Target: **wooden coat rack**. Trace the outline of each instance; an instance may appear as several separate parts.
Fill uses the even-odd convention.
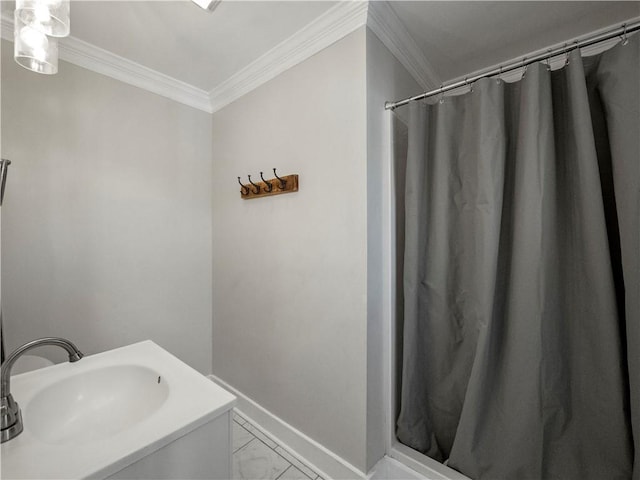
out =
[[[261,181],[256,183],[251,180],[251,175],[248,175],[249,184],[246,185],[241,182],[241,177],[238,177],[238,182],[241,187],[240,193],[242,199],[249,199],[295,192],[298,192],[298,175],[294,174],[278,177],[275,167],[273,171],[275,178],[269,179],[265,179],[262,172],[260,172]]]

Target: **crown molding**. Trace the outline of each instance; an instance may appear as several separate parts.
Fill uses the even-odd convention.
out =
[[[366,1],[356,0],[339,2],[322,15],[219,85],[208,92],[119,56],[71,36],[59,40],[59,56],[63,60],[209,113],[216,111],[363,26],[367,25],[424,89],[433,90],[443,83],[387,0]],[[13,43],[13,19],[3,14],[0,19],[0,37]],[[596,54],[614,45],[619,40],[613,39],[605,43],[583,48],[581,53],[586,56]],[[504,81],[514,81],[521,76],[521,72],[514,71],[511,75],[503,75]],[[551,61],[551,69],[558,68],[565,61],[557,57]]]
[[[426,90],[437,88],[442,82],[439,76],[431,65],[391,6],[388,1],[369,1],[367,25],[389,50],[400,62],[421,86]]]
[[[58,39],[59,53],[59,58],[68,62],[87,69],[170,99],[197,109],[212,113],[208,92],[205,91],[100,48],[72,36]],[[3,15],[1,21],[1,35],[3,39],[13,42],[13,19]]]
[[[76,65],[173,100],[191,107],[207,112],[212,113],[209,97],[206,91],[149,68],[73,37],[67,37],[60,44],[60,58]]]
[[[435,88],[441,83],[435,72],[387,1],[341,1],[303,28],[280,43],[260,57],[208,92],[95,46],[72,36],[59,39],[59,58],[68,62],[209,113],[213,113],[351,33],[364,25],[369,27],[424,89]],[[13,19],[3,15],[0,30],[3,39],[13,42]]]
[[[368,1],[349,1],[339,3],[319,17],[250,64],[210,91],[211,106],[214,112],[220,109],[292,67],[339,40],[366,24]]]

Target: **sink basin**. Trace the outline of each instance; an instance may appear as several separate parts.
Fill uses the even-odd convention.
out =
[[[77,374],[60,380],[50,385],[36,394],[24,408],[25,422],[34,435],[44,442],[59,444],[64,443],[80,443],[107,438],[125,430],[153,415],[164,403],[169,395],[169,388],[167,383],[157,371],[147,367],[136,365],[118,365],[105,367]]]
[[[138,478],[170,479],[181,478],[230,478],[230,412],[236,398],[150,340],[135,344],[87,356],[74,363],[65,362],[11,377],[11,392],[23,411],[24,432],[0,446],[0,478],[14,480]],[[212,470],[225,472],[219,475]]]

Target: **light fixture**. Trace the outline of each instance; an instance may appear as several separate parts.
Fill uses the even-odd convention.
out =
[[[192,0],[192,1],[203,9],[207,10],[211,12],[215,10],[222,0]]]
[[[45,74],[55,74],[58,70],[58,46],[56,37],[49,37],[42,32],[24,23],[16,10],[14,17],[14,59],[20,65],[35,72]]]
[[[70,0],[16,0],[16,12],[23,23],[49,36],[58,37],[64,37],[69,35],[70,31]]]

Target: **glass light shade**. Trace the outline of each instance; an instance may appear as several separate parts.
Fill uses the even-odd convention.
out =
[[[53,37],[48,37],[43,33],[20,21],[17,11],[14,17],[15,22],[14,27],[14,59],[20,65],[35,72],[45,74],[55,74],[58,70],[58,48],[57,39]]]
[[[16,0],[16,12],[23,23],[49,36],[58,37],[65,37],[69,35],[70,31],[70,0]]]

